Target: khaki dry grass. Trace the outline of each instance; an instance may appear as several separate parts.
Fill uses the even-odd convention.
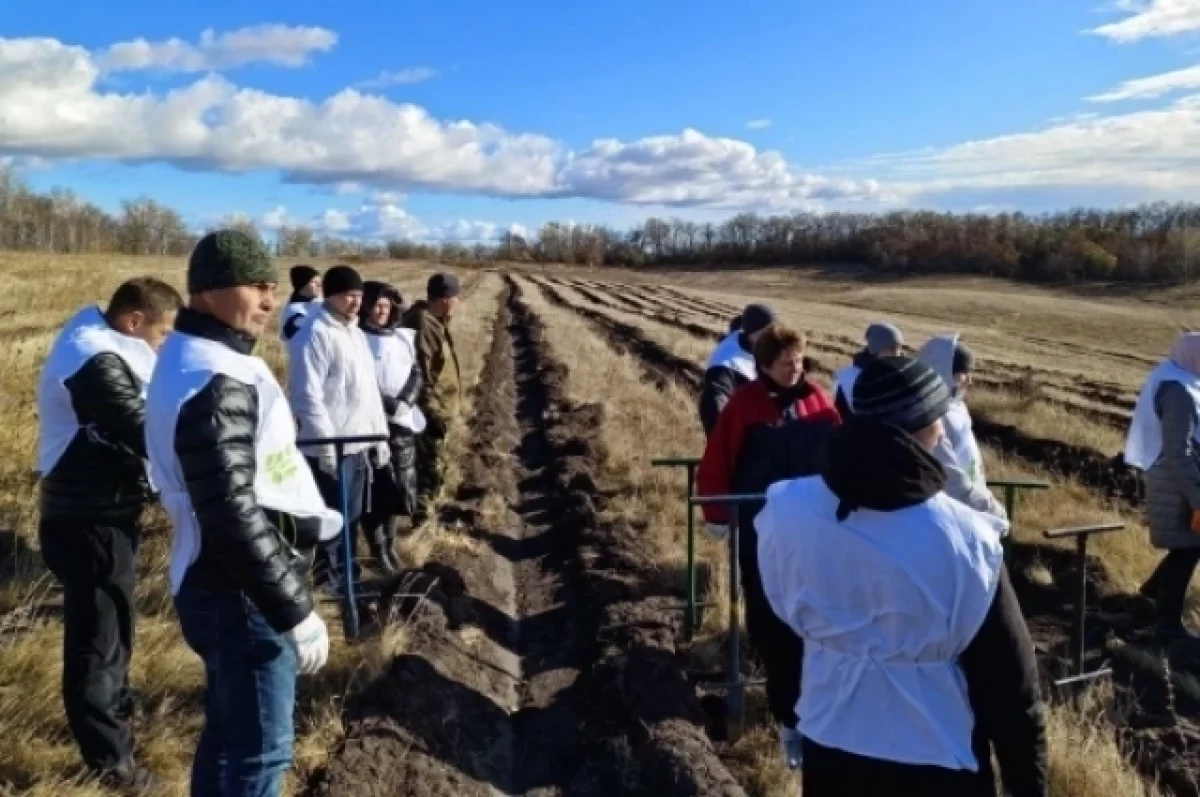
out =
[[[1107,521],[1126,522],[1130,528],[1122,534],[1103,536],[1094,539],[1092,550],[1103,559],[1117,589],[1133,590],[1157,563],[1158,555],[1147,543],[1145,531],[1137,517],[1100,499],[1087,488],[1021,463],[1008,460],[984,449],[990,476],[1026,476],[1051,481],[1052,489],[1044,493],[1030,493],[1020,502],[1016,538],[1040,543],[1042,529]],[[1067,707],[1054,707],[1049,721],[1052,753],[1051,792],[1056,797],[1093,797],[1097,794],[1148,795],[1157,794],[1121,755],[1111,722],[1094,710],[1079,712]],[[756,797],[784,797],[794,781],[782,770],[775,734],[765,727],[749,732],[731,752],[741,771],[750,773],[746,786]],[[590,305],[599,312],[641,328],[647,336],[700,365],[707,354],[703,346],[679,338],[680,331],[633,314]],[[574,346],[583,346],[575,340],[588,330],[579,317],[541,303],[536,307],[557,325]],[[676,491],[673,510],[669,501],[660,515],[642,515],[656,519],[655,525],[672,524],[681,532],[685,522]],[[695,429],[694,399],[688,394],[683,408],[674,406],[672,420],[662,425],[671,428],[686,421]],[[646,459],[653,455],[655,437],[646,438],[631,452]],[[682,546],[680,533],[656,531],[660,544]],[[719,572],[724,553],[709,546],[702,554]],[[593,358],[624,359],[588,351],[587,371],[596,367]],[[700,451],[699,431],[695,433],[696,444],[689,453]],[[719,640],[713,635],[707,639],[708,644]],[[576,293],[570,299],[584,303]],[[674,437],[675,445],[687,439]],[[618,393],[635,389],[628,385]]]
[[[0,735],[6,742],[0,752],[0,794],[42,797],[90,797],[103,793],[85,777],[61,709],[60,687],[62,627],[54,608],[60,601],[57,586],[42,565],[36,538],[36,483],[32,473],[36,441],[35,384],[45,353],[62,322],[86,303],[103,303],[122,279],[149,273],[183,288],[184,264],[177,259],[101,257],[69,258],[0,254],[0,271],[7,289],[0,293],[0,334],[7,343],[0,351],[0,529],[16,539],[16,555],[0,563]],[[168,794],[186,795],[189,766],[202,721],[202,670],[199,660],[182,641],[165,580],[170,530],[164,513],[151,509],[139,555],[138,624],[130,681],[143,692],[147,713],[134,724],[138,756],[168,782]],[[333,637],[330,662],[318,676],[301,679],[297,715],[296,766],[289,783],[288,794],[325,760],[342,736],[341,709],[344,696],[378,673],[405,643],[405,628],[391,628],[384,638],[349,646],[342,639],[335,606],[320,607]],[[460,346],[465,374],[477,373],[486,343],[474,330],[489,324],[499,280],[492,276],[489,288],[476,290],[483,302],[466,304],[460,314]],[[370,264],[362,268],[366,276],[389,279],[409,297],[421,295],[430,265]],[[272,330],[263,337],[258,352],[280,377],[284,371],[283,350]],[[474,309],[485,314],[483,322],[474,320]],[[286,287],[280,286],[279,302],[286,300]]]

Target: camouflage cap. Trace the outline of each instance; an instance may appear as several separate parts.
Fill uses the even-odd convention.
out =
[[[278,282],[278,273],[264,244],[255,237],[241,231],[228,229],[213,232],[206,235],[197,243],[190,257],[187,276],[188,292],[192,294],[232,287]]]

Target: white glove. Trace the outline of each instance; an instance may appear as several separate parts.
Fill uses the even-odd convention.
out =
[[[284,635],[296,651],[299,661],[299,673],[307,675],[315,674],[326,664],[329,652],[329,638],[325,624],[314,610],[303,621]]]
[[[390,462],[390,449],[387,442],[381,442],[376,445],[374,450],[375,454],[375,463],[376,467],[383,468]]]
[[[706,534],[715,541],[720,542],[724,541],[728,538],[730,531],[729,525],[723,524],[705,523],[705,528]]]
[[[332,453],[319,455],[318,460],[318,466],[320,471],[331,477],[336,479],[338,475],[336,456]]]

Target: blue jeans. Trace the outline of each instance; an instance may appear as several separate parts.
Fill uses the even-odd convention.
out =
[[[279,797],[286,771],[291,767],[294,735],[293,717],[298,666],[297,653],[283,635],[272,629],[243,592],[189,589],[186,583],[174,600],[186,643],[203,659],[206,675],[205,710],[207,719],[196,750],[191,779],[191,797]]]
[[[346,527],[352,530],[350,539],[352,560],[357,560],[357,541],[356,524],[363,515],[371,465],[366,451],[347,455],[340,465],[340,472],[346,481],[347,511],[345,519]],[[321,582],[328,578],[340,579],[343,565],[343,537],[341,532],[331,540],[322,543],[317,546],[315,568],[317,581]],[[328,507],[341,512],[341,499],[337,480],[320,470],[316,459],[309,458],[309,463],[323,499]],[[357,578],[357,566],[354,573]]]

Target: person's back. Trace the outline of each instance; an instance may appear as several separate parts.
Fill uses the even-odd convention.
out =
[[[756,378],[757,374],[753,352],[754,342],[761,333],[776,320],[772,309],[760,304],[752,304],[747,306],[737,320],[737,327],[721,340],[710,356],[706,364],[698,405],[698,412],[705,435],[711,435],[716,427],[719,416],[735,391]]]
[[[1045,733],[1032,644],[1003,566],[1002,521],[957,502],[945,494],[946,474],[931,453],[950,402],[949,390],[931,369],[911,359],[883,358],[865,369],[855,387],[855,417],[833,434],[819,475],[774,485],[756,522],[763,586],[772,608],[806,643],[799,711],[804,747],[804,796],[890,792],[935,797],[978,797],[996,794],[991,762],[994,749],[1007,793],[1021,797],[1042,797],[1046,787]]]
[[[867,329],[864,337],[865,347],[853,357],[850,365],[834,373],[834,403],[842,419],[847,419],[853,414],[853,393],[854,385],[862,370],[868,366],[874,359],[885,356],[897,356],[903,348],[903,335],[896,326],[886,323],[872,323]]]

